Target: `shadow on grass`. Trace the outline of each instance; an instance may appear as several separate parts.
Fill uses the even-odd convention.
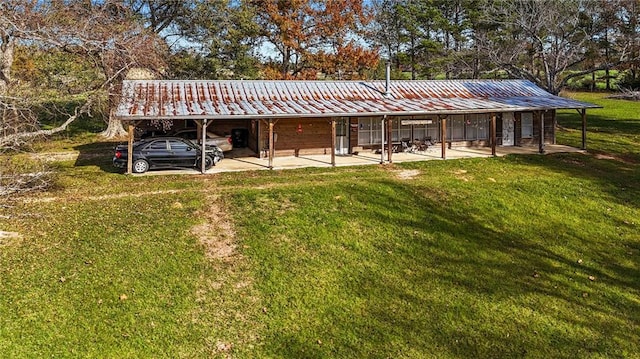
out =
[[[94,166],[98,167],[101,171],[109,173],[118,173],[123,171],[113,166],[112,161],[116,144],[116,142],[95,142],[93,143],[80,145],[73,147],[79,153],[74,165],[76,167]]]
[[[416,287],[408,285],[402,273],[367,271],[353,281],[372,285],[354,285],[356,297],[371,300],[366,316],[371,323],[363,326],[357,319],[351,326],[358,329],[360,337],[381,337],[389,342],[378,345],[393,345],[388,333],[399,333],[409,347],[419,347],[424,336],[434,337],[438,347],[454,355],[489,357],[545,355],[572,357],[579,352],[607,354],[617,353],[619,343],[635,343],[638,339],[637,333],[618,327],[619,323],[640,325],[640,304],[621,293],[634,293],[640,286],[640,271],[633,266],[622,264],[619,251],[609,251],[605,248],[586,249],[595,263],[580,264],[577,257],[570,257],[550,249],[552,245],[521,237],[517,228],[501,231],[492,228],[492,213],[474,215],[453,210],[433,200],[415,195],[415,187],[381,180],[381,185],[395,188],[395,195],[378,194],[375,198],[362,188],[342,187],[353,200],[367,201],[373,210],[362,213],[365,223],[394,223],[406,233],[415,233],[411,238],[392,238],[379,244],[381,251],[392,252],[392,241],[400,241],[408,248],[406,254],[399,259],[418,276],[412,283],[437,283],[433,288],[446,288],[447,295],[416,292]],[[559,221],[549,224],[543,236],[552,236],[566,225]],[[565,242],[591,244],[590,239],[576,233]],[[395,210],[412,208],[416,211],[409,217]],[[637,249],[638,243],[628,241],[618,245]],[[392,303],[403,303],[409,307],[399,311]],[[413,203],[398,203],[399,198],[412,198]],[[517,315],[531,312],[531,321]],[[382,290],[388,298],[379,301],[377,297]],[[500,304],[513,303],[513,308],[500,308]],[[587,273],[596,277],[598,282],[590,282]],[[492,302],[496,303],[496,312],[492,312]],[[421,290],[429,290],[428,286],[420,286]]]
[[[628,206],[640,208],[640,165],[627,162],[614,158],[600,157],[596,155],[570,154],[566,153],[543,156],[520,156],[511,158],[514,162],[531,166],[536,166],[552,170],[554,172],[565,173],[576,179],[584,179],[598,183],[600,189],[609,195],[612,201]]]
[[[623,119],[611,118],[598,115],[589,114],[587,118],[588,134],[591,132],[599,132],[611,134],[637,135],[640,134],[640,120],[634,119]],[[582,121],[579,115],[571,113],[558,113],[558,121],[563,127],[570,128],[581,131]]]

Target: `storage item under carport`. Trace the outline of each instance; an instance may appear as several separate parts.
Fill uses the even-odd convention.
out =
[[[248,129],[240,128],[236,128],[238,129],[232,129],[231,131],[231,135],[233,143],[233,147],[236,148],[243,148],[248,146],[248,143],[249,133]]]

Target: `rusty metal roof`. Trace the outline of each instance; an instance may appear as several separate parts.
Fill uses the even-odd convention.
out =
[[[475,113],[542,110],[596,108],[600,106],[551,95],[527,80],[443,80],[421,81],[391,81],[389,95],[385,96],[385,81],[220,81],[204,80],[200,81],[164,80],[125,80],[123,84],[121,101],[115,114],[122,119],[166,119],[193,118],[202,119],[323,117],[438,114]]]

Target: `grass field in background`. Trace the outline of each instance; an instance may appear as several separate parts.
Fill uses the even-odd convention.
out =
[[[43,147],[42,151],[80,150],[80,157],[51,163],[57,174],[55,188],[0,206],[0,229],[20,234],[0,241],[0,353],[8,357],[272,357],[293,358],[566,357],[634,357],[640,355],[640,161],[640,103],[603,99],[604,94],[573,94],[569,96],[603,105],[605,109],[589,110],[588,153],[438,161],[377,166],[238,173],[203,176],[124,176],[110,169],[111,144],[89,143],[92,135],[70,136]],[[580,118],[576,111],[562,111],[559,115],[559,143],[580,145]]]

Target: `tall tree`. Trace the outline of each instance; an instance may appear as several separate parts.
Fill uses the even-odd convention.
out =
[[[361,37],[363,30],[372,18],[365,8],[362,1],[329,0],[317,3],[314,7],[312,14],[315,24],[314,35],[318,40],[318,49],[313,49],[311,63],[314,68],[323,70],[324,74],[340,79],[354,79],[364,77],[366,70],[373,69],[377,66],[379,57],[378,50],[366,48],[362,45]]]
[[[7,43],[23,43],[44,48],[55,48],[67,53],[83,57],[104,75],[100,88],[88,89],[88,94],[96,95],[100,89],[107,90],[111,109],[115,108],[119,91],[119,84],[131,67],[140,67],[159,69],[163,62],[163,57],[166,52],[164,44],[156,34],[147,30],[137,22],[129,9],[117,1],[106,1],[94,2],[83,0],[68,0],[64,2],[37,0],[28,1],[20,0],[6,0],[0,8],[0,23],[5,24],[3,36],[11,35]],[[18,138],[30,138],[38,134],[48,134],[63,130],[81,113],[89,110],[94,97],[89,96],[89,101],[83,105],[61,126],[53,130],[13,133],[2,138],[0,145],[5,141],[13,141]],[[104,135],[109,137],[124,134],[123,126],[111,115]],[[13,56],[3,56],[4,62],[13,62]],[[11,63],[5,66],[10,69]]]
[[[229,78],[234,79],[257,78],[260,65],[257,50],[259,43],[259,27],[255,20],[256,15],[252,6],[233,0],[202,0],[195,3],[193,12],[188,16],[177,21],[178,26],[183,29],[184,36],[192,46],[189,50],[185,49],[179,52],[177,57],[183,64],[190,65],[182,71],[180,67],[170,69],[171,75],[182,77],[186,75],[198,78]]]
[[[316,78],[317,71],[323,69],[335,73],[329,75],[348,74],[361,73],[363,68],[374,66],[376,62],[372,58],[376,56],[378,51],[366,48],[361,40],[359,32],[369,20],[363,0],[250,0],[250,4],[255,8],[262,35],[266,42],[273,46],[278,56],[278,60],[268,64],[265,70],[265,76],[273,78]],[[272,67],[277,64],[277,69]]]
[[[610,61],[603,60],[581,71],[569,72],[587,63],[589,58],[588,45],[593,36],[587,30],[586,24],[598,10],[595,2],[579,0],[565,0],[561,1],[549,0],[530,1],[526,0],[509,0],[489,2],[484,9],[484,20],[488,23],[494,25],[493,30],[484,34],[481,40],[484,52],[488,55],[494,64],[512,76],[531,80],[552,93],[557,94],[567,83],[570,79],[600,70],[617,66],[629,60],[626,53],[620,53],[619,57]]]
[[[313,4],[307,0],[250,0],[250,4],[255,8],[258,15],[256,23],[260,24],[262,37],[275,48],[280,59],[280,67],[278,71],[280,78],[290,78],[299,76],[306,67],[310,48],[316,45],[317,41],[314,37]],[[277,74],[273,72],[272,76]]]

